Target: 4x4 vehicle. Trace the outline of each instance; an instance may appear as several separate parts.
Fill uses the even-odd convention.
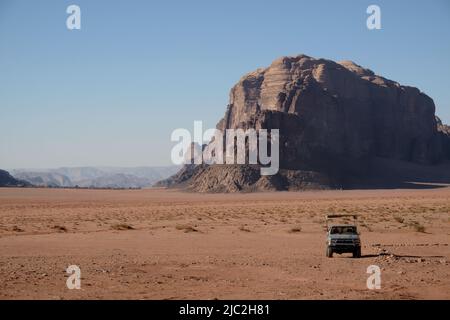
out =
[[[329,224],[330,221],[334,219],[339,219],[347,217],[351,217],[355,220],[357,219],[357,215],[326,215],[327,239],[326,256],[331,258],[334,253],[342,254],[343,253],[352,253],[354,258],[361,258],[361,244],[359,235],[356,224]]]

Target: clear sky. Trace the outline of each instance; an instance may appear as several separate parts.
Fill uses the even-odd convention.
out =
[[[303,53],[311,56],[339,60],[351,60],[401,84],[416,86],[434,99],[438,115],[450,124],[450,0],[422,1],[400,0],[391,1],[365,0],[320,1],[256,0],[197,1],[79,0],[0,0],[0,168],[29,168],[69,166],[130,166],[170,164],[171,132],[178,127],[192,129],[194,120],[203,120],[206,127],[213,127],[224,114],[230,89],[242,75],[259,67],[266,67],[279,56]],[[366,26],[366,10],[369,4],[379,4],[382,15],[382,30],[368,30]],[[71,3],[81,6],[81,30],[70,31],[66,28],[67,8]]]

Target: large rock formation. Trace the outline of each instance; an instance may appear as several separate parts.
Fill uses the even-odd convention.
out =
[[[246,75],[231,89],[230,102],[224,117],[216,127],[221,130],[237,128],[280,129],[280,173],[272,177],[261,177],[248,166],[237,168],[233,166],[201,166],[190,170],[188,178],[181,173],[177,179],[172,179],[169,185],[183,184],[194,190],[205,191],[226,191],[271,189],[280,190],[310,187],[349,187],[363,183],[372,170],[375,160],[380,158],[427,165],[435,164],[450,158],[449,135],[448,128],[439,123],[435,116],[435,106],[433,100],[417,88],[405,86],[377,75],[373,72],[350,61],[337,62],[300,55],[295,57],[283,57],[274,61],[270,67],[257,70]]]

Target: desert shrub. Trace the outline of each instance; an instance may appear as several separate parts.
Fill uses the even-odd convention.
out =
[[[368,230],[366,231],[372,232],[373,230],[370,226],[363,222],[363,223],[360,224],[361,226],[366,228]]]
[[[296,226],[292,227],[289,231],[289,233],[298,233],[302,231],[302,228],[299,226]]]
[[[239,228],[240,231],[246,232],[250,232],[252,231],[245,226],[246,225],[241,225]]]
[[[400,223],[404,223],[405,219],[402,217],[398,216],[394,216],[394,220]]]
[[[416,221],[411,221],[409,225],[417,232],[424,233],[426,228],[423,225]]]
[[[188,225],[176,225],[175,229],[176,228],[178,230],[184,231],[185,233],[194,232],[198,232],[198,230],[192,226]]]
[[[115,224],[111,226],[112,229],[117,230],[132,230],[135,228],[130,225],[123,223],[121,224]]]
[[[64,226],[56,225],[52,227],[54,229],[61,232],[66,232],[68,231],[66,227]]]
[[[23,232],[25,231],[21,228],[17,226],[14,226],[12,229],[12,231],[17,232]]]

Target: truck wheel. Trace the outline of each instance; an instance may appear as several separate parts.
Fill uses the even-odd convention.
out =
[[[333,256],[333,252],[331,248],[327,246],[326,255],[329,259],[330,258]]]
[[[360,258],[361,256],[361,249],[359,246],[353,253],[353,258]]]

